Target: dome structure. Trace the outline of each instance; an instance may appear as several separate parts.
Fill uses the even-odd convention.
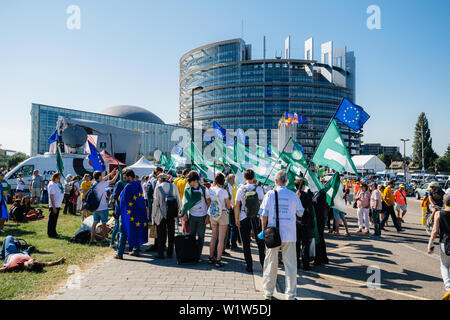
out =
[[[144,108],[135,106],[125,105],[121,105],[117,106],[112,106],[100,112],[106,115],[124,118],[131,120],[135,120],[159,124],[166,124],[160,118],[153,113]]]

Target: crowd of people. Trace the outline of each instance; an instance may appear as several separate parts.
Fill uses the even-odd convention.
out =
[[[329,207],[324,190],[314,193],[307,188],[307,181],[301,178],[295,180],[296,193],[286,188],[288,181],[286,172],[282,170],[275,175],[275,187],[263,186],[256,181],[254,172],[249,169],[244,172],[245,183],[236,185],[234,173],[216,173],[212,184],[206,182],[197,171],[186,169],[173,176],[161,167],[157,167],[150,176],[138,177],[131,169],[124,169],[122,176],[117,168],[108,174],[97,171],[92,176],[77,177],[67,176],[63,182],[61,173],[55,173],[47,187],[49,212],[47,232],[49,238],[59,238],[57,227],[59,213],[81,215],[83,224],[77,234],[88,233],[88,245],[96,245],[98,241],[116,250],[115,259],[124,259],[124,253],[138,257],[142,251],[141,245],[126,246],[127,240],[134,237],[130,230],[126,231],[121,203],[127,185],[137,182],[145,203],[143,209],[154,243],[145,247],[145,252],[155,252],[155,259],[172,258],[176,249],[176,232],[194,237],[196,242],[195,262],[201,262],[206,230],[210,225],[211,233],[207,263],[219,269],[227,266],[222,258],[230,255],[229,251],[242,252],[247,273],[253,272],[252,241],[256,244],[259,260],[263,270],[263,284],[265,299],[272,299],[276,282],[278,263],[284,263],[287,299],[294,299],[296,294],[297,269],[310,270],[313,265],[328,264],[324,233],[327,226],[330,233],[338,235],[340,226],[345,226],[345,236],[351,236],[344,212]],[[369,234],[372,226],[374,231],[370,236],[379,239],[390,218],[397,231],[401,232],[407,208],[406,193],[402,184],[394,193],[395,181],[390,181],[387,186],[359,181],[352,183],[344,181],[344,196],[347,203],[351,203],[350,194],[354,194],[354,206],[357,210],[358,228],[356,232]],[[6,238],[3,244],[1,256],[5,261],[1,271],[25,270],[40,271],[43,267],[64,262],[64,258],[51,263],[40,263],[30,258],[31,251],[14,250],[14,239]],[[436,208],[446,207],[435,216],[435,225],[429,247],[431,251],[434,238],[439,235],[441,240],[441,268],[448,296],[450,283],[448,275],[449,261],[445,251],[445,237],[450,231],[450,205],[448,196],[440,202],[431,202]],[[13,217],[18,221],[26,221],[28,213],[39,198],[44,187],[42,179],[36,171],[30,185],[31,197],[16,194]],[[95,210],[89,210],[85,203],[94,194],[98,202]],[[275,229],[276,247],[269,247],[268,239],[274,240],[268,229]],[[429,193],[442,195],[434,188]],[[7,218],[2,211],[2,225]],[[4,176],[0,172],[0,181]]]

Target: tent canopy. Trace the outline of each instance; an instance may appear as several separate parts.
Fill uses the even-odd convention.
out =
[[[154,165],[143,156],[134,164],[126,168],[133,170],[135,174],[139,176],[139,177],[151,175],[156,167],[155,165]]]
[[[358,171],[367,172],[371,172],[375,173],[380,171],[384,171],[386,170],[386,166],[383,161],[380,160],[377,156],[371,155],[359,155],[357,156],[353,156],[352,159],[354,163],[356,168]]]

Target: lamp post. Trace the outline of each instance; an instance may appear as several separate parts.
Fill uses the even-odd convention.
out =
[[[195,91],[203,90],[203,87],[201,86],[197,86],[199,87],[192,88],[191,95],[192,104],[191,109],[191,126],[192,124],[191,133],[192,144],[194,141],[194,104],[194,97]],[[191,144],[191,158],[193,155],[193,147]]]
[[[410,139],[400,139],[404,144],[404,157],[403,161],[404,167],[404,171],[405,183],[407,183],[407,178],[406,161],[406,142],[410,141]]]
[[[423,122],[422,120],[421,129],[422,146],[422,171],[423,179],[423,183],[425,183],[425,173],[424,156],[424,143],[423,126]]]

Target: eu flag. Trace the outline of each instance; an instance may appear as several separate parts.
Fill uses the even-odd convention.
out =
[[[54,133],[52,135],[48,140],[49,144],[51,144],[58,141],[59,139],[58,130],[56,129]]]
[[[334,117],[334,118],[339,120],[356,132],[358,132],[362,128],[365,123],[370,117],[361,107],[354,104],[345,98],[343,99]]]
[[[88,157],[91,162],[94,171],[99,171],[103,172],[107,170],[106,169],[104,161],[102,157],[94,145],[89,141],[88,142],[91,153]]]
[[[219,125],[215,120],[213,123],[214,129],[214,133],[215,137],[216,137],[224,141],[226,140],[226,130]]]
[[[130,248],[139,246],[148,242],[148,222],[146,208],[143,191],[141,184],[141,181],[137,180],[127,184],[120,195],[120,209],[123,228],[129,244]]]
[[[0,183],[0,219],[3,219],[8,220],[9,216],[7,207],[7,203],[6,198],[3,194],[3,185],[4,184]]]

